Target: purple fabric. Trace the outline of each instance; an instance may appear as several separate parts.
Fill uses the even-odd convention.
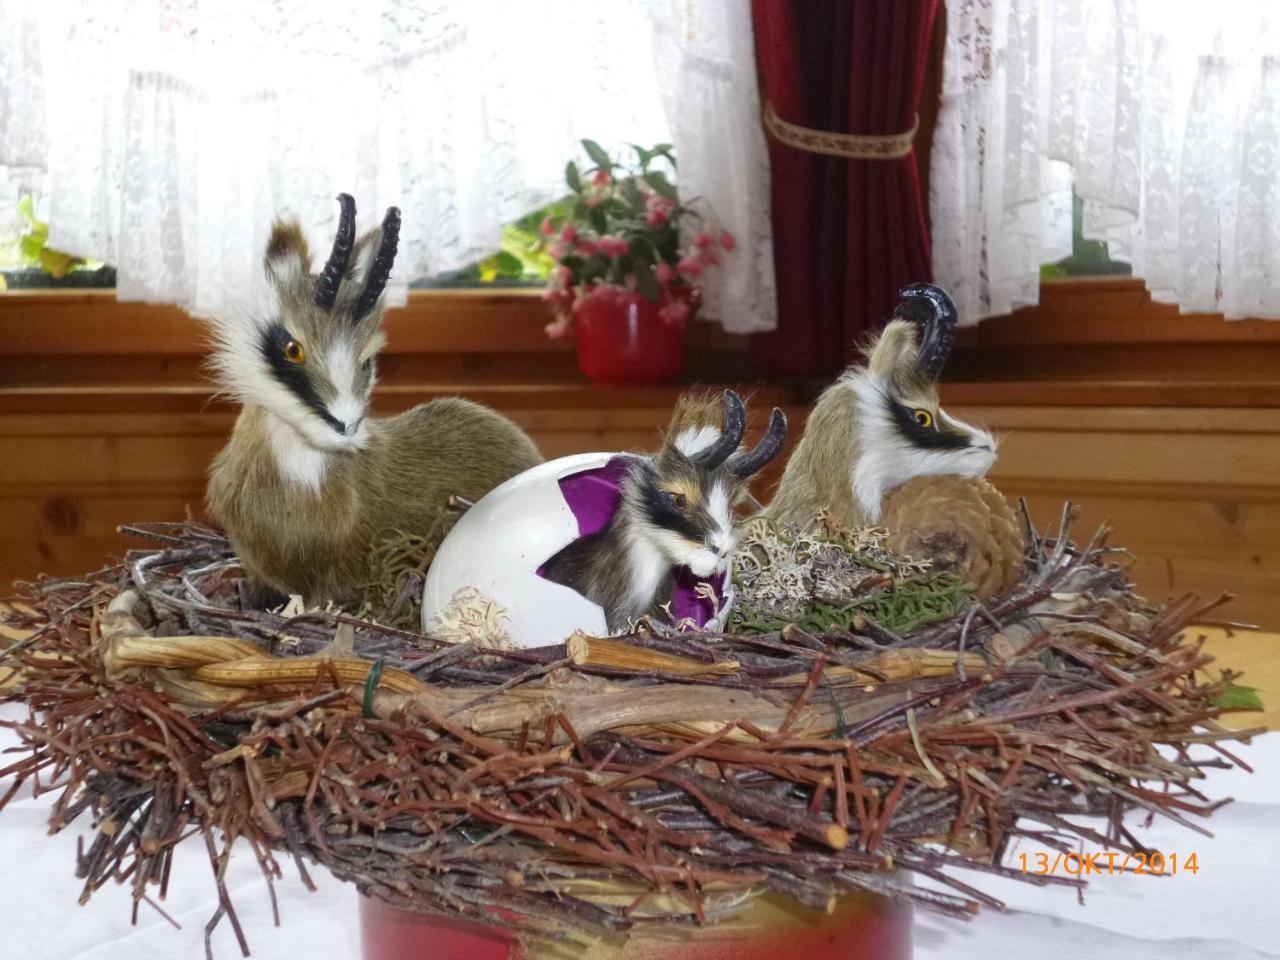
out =
[[[563,496],[577,522],[580,538],[602,532],[618,510],[622,497],[621,482],[637,458],[627,455],[613,456],[604,466],[561,477],[558,482]],[[724,603],[727,572],[708,578],[698,578],[685,566],[673,568],[671,611],[676,620],[689,619],[700,625],[710,622]],[[710,584],[716,597],[716,601],[698,596],[697,587],[703,583]],[[537,570],[538,576],[544,576],[545,562]]]
[[[563,497],[577,520],[580,537],[588,536],[602,531],[616,513],[621,501],[621,483],[630,466],[635,463],[637,458],[621,455],[612,458],[601,467],[562,477],[559,484]]]
[[[711,622],[724,605],[725,599],[725,590],[728,572],[716,574],[709,578],[698,578],[687,566],[679,566],[673,569],[672,614],[677,622],[684,619],[689,619],[701,626]],[[714,594],[714,601],[709,597],[698,596],[697,587],[702,584],[709,584]]]

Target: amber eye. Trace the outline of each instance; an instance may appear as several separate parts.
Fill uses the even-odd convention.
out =
[[[670,491],[663,491],[663,495],[668,504],[677,510],[682,511],[687,507],[687,497],[682,493]]]
[[[932,427],[934,422],[932,414],[927,410],[919,408],[913,411],[913,415],[916,422],[921,426],[927,428]]]
[[[304,362],[305,358],[305,351],[301,344],[295,340],[290,339],[285,345],[283,352],[286,359],[293,364],[300,364]]]

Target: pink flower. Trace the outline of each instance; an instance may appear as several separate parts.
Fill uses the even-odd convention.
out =
[[[567,316],[561,316],[546,325],[544,329],[547,336],[553,339],[560,339],[569,336],[572,332],[572,324],[571,319]]]
[[[618,235],[606,235],[600,239],[599,244],[600,252],[609,257],[618,257],[626,255],[629,251],[630,247],[628,241]]]
[[[589,257],[595,255],[599,250],[598,244],[593,241],[583,240],[576,245],[573,251],[574,255],[582,257]]]
[[[732,252],[736,247],[736,238],[729,231],[725,230],[720,233],[720,244],[723,250],[727,252]]]
[[[567,250],[564,244],[556,242],[558,243],[553,243],[548,246],[548,253],[553,259],[558,261],[564,257]]]
[[[650,192],[645,196],[646,218],[646,223],[651,226],[656,226],[668,220],[675,207],[674,201],[655,192]]]
[[[610,183],[611,181],[611,176],[606,170],[597,170],[592,178],[592,182],[595,186],[602,187]]]
[[[552,222],[552,218],[548,214],[544,219],[539,227],[539,231],[543,236],[548,237],[552,236],[554,232],[554,226]]]
[[[561,231],[560,238],[565,244],[572,245],[578,238],[578,232],[572,224],[566,224]]]
[[[674,300],[659,310],[659,318],[665,322],[673,324],[683,323],[688,317],[690,309],[687,303],[681,300]]]
[[[552,274],[552,280],[555,285],[562,290],[567,289],[571,283],[572,277],[572,270],[567,266],[561,265],[554,270]]]
[[[588,190],[584,196],[584,202],[587,207],[593,207],[598,205],[608,197],[601,191]]]
[[[701,257],[694,255],[688,255],[679,261],[676,268],[679,273],[687,277],[695,278],[701,275],[705,268],[705,265]]]
[[[705,232],[699,232],[694,238],[694,245],[699,249],[705,249],[711,246],[714,242],[714,238],[709,234]]]
[[[669,264],[663,262],[656,265],[656,277],[659,283],[664,285],[669,283],[672,278],[673,272]]]

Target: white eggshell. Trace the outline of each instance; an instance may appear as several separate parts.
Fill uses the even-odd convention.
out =
[[[618,453],[588,453],[549,461],[513,477],[484,496],[460,518],[439,548],[425,580],[422,609],[422,631],[429,633],[435,618],[461,588],[472,587],[501,605],[510,615],[508,627],[513,643],[521,648],[561,643],[577,629],[599,636],[609,633],[603,609],[571,589],[540,577],[536,571],[547,560],[579,536],[578,522],[562,494],[558,481],[565,476],[602,467]]]

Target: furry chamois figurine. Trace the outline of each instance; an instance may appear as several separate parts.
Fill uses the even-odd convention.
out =
[[[352,196],[341,194],[339,223],[330,256],[319,276],[313,276],[307,243],[297,222],[276,222],[265,250],[267,299],[254,310],[215,322],[216,350],[212,363],[221,386],[244,405],[228,443],[212,463],[208,488],[209,511],[226,529],[247,576],[251,603],[279,600],[281,594],[300,594],[308,604],[352,602],[370,578],[369,555],[381,539],[394,535],[437,536],[451,495],[476,500],[496,485],[543,460],[532,441],[509,419],[483,406],[458,398],[437,399],[385,420],[367,416],[378,353],[383,344],[381,296],[395,259],[400,223],[399,210],[389,208],[380,226],[355,241],[355,204]]]
[[[603,608],[609,630],[615,631],[671,601],[682,580],[718,581],[719,593],[726,591],[736,538],[733,512],[751,478],[777,455],[786,436],[786,417],[775,407],[764,435],[753,450],[739,450],[746,424],[744,404],[732,390],[723,392],[720,429],[712,428],[708,397],[682,396],[660,450],[650,457],[631,457],[621,481],[621,500],[616,513],[601,532],[575,540],[545,563],[540,575],[574,590]]]
[[[955,307],[945,292],[929,283],[904,287],[896,314],[866,351],[867,364],[850,368],[820,396],[810,414],[803,435],[786,466],[776,494],[764,514],[785,526],[808,526],[826,510],[843,526],[854,527],[879,522],[885,493],[917,476],[947,474],[981,477],[995,461],[995,442],[990,434],[944,413],[939,404],[938,380],[950,350],[956,319]]]
[[[976,584],[984,596],[999,591],[1021,572],[1022,534],[1005,499],[982,477],[996,460],[995,442],[990,433],[947,414],[940,408],[938,382],[952,345],[957,315],[952,301],[942,289],[929,283],[905,286],[893,318],[867,349],[865,365],[852,367],[820,395],[765,515],[784,527],[813,528],[824,515],[845,529],[882,524],[890,531],[890,547],[950,569]]]

